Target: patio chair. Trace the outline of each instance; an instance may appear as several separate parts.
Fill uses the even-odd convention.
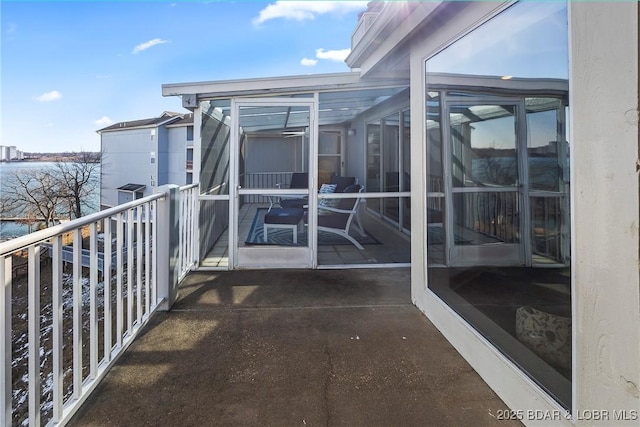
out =
[[[331,184],[336,184],[335,192],[338,193],[344,192],[344,189],[351,185],[357,184],[357,179],[354,177],[350,177],[335,175],[333,175],[331,179]]]
[[[335,184],[336,186],[334,192],[337,193],[342,193],[346,187],[357,183],[357,179],[354,177],[346,177],[337,175],[333,175],[331,178],[330,184]],[[306,198],[290,197],[292,198],[281,198],[280,203],[281,207],[286,208],[302,208],[306,205],[308,205],[308,199]]]
[[[269,211],[270,212],[272,208],[276,204],[283,208],[302,208],[302,205],[307,204],[307,198],[302,199],[298,196],[288,196],[282,195],[275,198],[269,197],[270,204]],[[283,183],[276,183],[276,187],[279,189],[304,189],[308,188],[308,172],[293,172],[291,179],[289,184]],[[303,199],[304,203],[299,203]],[[291,200],[294,203],[290,203]]]
[[[324,206],[319,209],[324,213],[318,215],[318,230],[339,235],[349,241],[360,250],[364,250],[363,246],[353,237],[349,233],[351,226],[355,223],[360,228],[358,217],[358,210],[360,203],[360,198],[350,198],[346,199],[339,199],[337,207]],[[363,186],[355,184],[349,186],[344,189],[343,193],[361,193],[363,190]],[[305,224],[307,224],[307,217],[305,213]]]
[[[308,172],[293,172],[290,182],[288,185],[284,183],[278,183],[275,185],[279,188],[284,188],[295,189],[308,188]]]

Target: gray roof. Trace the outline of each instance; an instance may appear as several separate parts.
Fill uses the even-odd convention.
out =
[[[171,123],[168,127],[177,127],[184,126],[193,125],[194,121],[193,113],[189,113],[187,114],[183,114],[181,118]]]
[[[117,188],[117,190],[128,191],[134,192],[143,190],[146,186],[142,184],[129,183],[127,184]]]
[[[144,127],[150,127],[162,125],[162,124],[178,120],[184,120],[187,115],[191,115],[191,122],[193,122],[193,114],[184,114],[173,112],[163,112],[159,117],[136,120],[116,123],[107,127],[101,129],[97,131],[98,133],[108,131],[128,129]]]

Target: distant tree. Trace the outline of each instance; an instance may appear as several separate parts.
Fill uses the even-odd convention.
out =
[[[28,229],[28,233],[31,233],[33,230],[33,226],[38,222],[36,217],[33,211],[28,211],[22,215],[25,215],[16,221],[19,225],[20,224],[26,225]]]
[[[100,153],[88,152],[80,152],[67,155],[67,159],[55,162],[55,175],[59,183],[62,198],[66,201],[68,213],[70,218],[78,218],[82,216],[85,208],[96,208],[89,205],[88,201],[94,199],[90,196],[95,193],[99,188],[100,182],[99,172],[100,168]]]
[[[47,226],[54,225],[63,197],[63,193],[58,179],[52,168],[30,169],[16,171],[3,176],[3,193],[2,197],[6,206],[10,208],[13,215],[27,218],[40,217]]]
[[[36,218],[41,219],[46,227],[54,225],[57,218],[67,218],[71,219],[81,217],[86,208],[98,208],[89,204],[96,198],[93,196],[100,186],[100,153],[81,152],[68,155],[62,160],[56,161],[53,165],[37,169],[33,168],[22,169],[9,173],[3,174],[2,194],[0,198],[0,215],[7,217],[17,217],[31,228]]]

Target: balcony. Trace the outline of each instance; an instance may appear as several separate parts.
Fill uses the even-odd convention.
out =
[[[186,171],[191,172],[193,171],[193,160],[187,160],[186,163],[185,168],[186,166]]]
[[[0,245],[1,305],[4,324],[0,341],[1,425],[130,425],[133,419],[139,424],[176,425],[246,425],[335,424],[362,425],[423,424],[426,419],[438,424],[493,424],[506,407],[411,302],[410,269],[294,270],[191,272],[195,264],[197,185],[161,188],[159,193]],[[24,265],[26,274],[12,273],[19,263]]]
[[[0,298],[2,325],[0,332],[0,385],[0,425],[65,425],[117,360],[138,335],[157,310],[167,310],[175,300],[178,284],[194,264],[195,245],[197,185],[183,186],[164,186],[159,193],[0,244],[0,279],[2,283]]]
[[[506,407],[410,301],[410,269],[354,270],[276,270],[190,273],[181,285],[180,296],[171,312],[156,314],[141,336],[96,390],[70,425],[130,425],[132,419],[139,425],[259,425],[350,425],[354,426],[413,425],[519,425],[495,419]]]

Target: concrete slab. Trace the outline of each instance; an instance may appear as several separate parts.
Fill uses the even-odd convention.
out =
[[[74,426],[111,426],[140,425],[187,426],[219,425],[230,426],[318,426],[465,426],[520,425],[497,420],[498,412],[507,408],[425,317],[410,302],[409,269],[373,269],[369,270],[286,270],[192,273],[183,283],[180,298],[170,313],[157,313],[141,336],[126,352],[70,424]]]

